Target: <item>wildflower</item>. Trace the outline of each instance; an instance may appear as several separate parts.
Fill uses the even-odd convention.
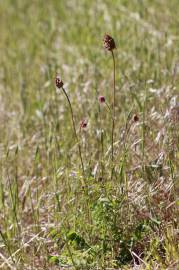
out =
[[[103,41],[103,45],[106,50],[111,52],[111,53],[113,60],[113,89],[112,106],[112,122],[111,139],[111,159],[113,164],[114,158],[114,141],[115,119],[115,115],[116,97],[115,99],[116,93],[116,71],[115,56],[113,51],[116,47],[115,41],[114,40],[110,35],[106,34],[105,35]],[[111,173],[111,178],[112,180],[114,169],[114,167],[113,166]]]
[[[105,97],[103,96],[99,96],[98,100],[99,100],[100,103],[105,103]]]
[[[81,162],[81,166],[83,174],[83,176],[85,176],[85,172],[84,167],[82,154],[81,147],[77,133],[75,123],[74,115],[72,106],[69,95],[68,94],[63,86],[63,82],[59,76],[57,74],[56,79],[56,86],[58,89],[62,89],[62,91],[66,98],[69,108],[71,116],[72,125],[74,133],[75,138],[76,136],[76,141],[78,145],[79,155],[80,160]],[[86,182],[82,181],[84,185],[86,184],[84,183]],[[82,125],[85,126],[85,124]]]
[[[59,76],[57,74],[56,78],[56,82],[55,80],[56,84],[56,87],[60,89],[61,88],[63,87],[63,82]]]
[[[134,114],[133,119],[134,122],[138,122],[139,120],[139,118],[137,114]]]
[[[104,48],[109,51],[111,51],[116,48],[115,41],[114,40],[110,35],[106,34],[105,35],[103,40],[104,44]]]
[[[86,128],[87,126],[87,121],[86,120],[82,120],[80,123],[80,128]]]

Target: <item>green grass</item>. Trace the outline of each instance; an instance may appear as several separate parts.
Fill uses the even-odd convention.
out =
[[[125,269],[130,270],[179,269],[179,230],[178,225],[179,205],[179,108],[176,104],[179,100],[179,0],[100,0],[96,1],[82,0],[58,0],[47,1],[7,0],[0,2],[0,22],[1,28],[0,57],[0,222],[0,269],[34,270],[47,269]],[[113,63],[111,54],[103,49],[103,35],[108,32],[114,39],[118,48],[114,51],[116,62],[116,112],[114,139],[114,163],[111,162],[111,134],[112,120],[107,105],[98,103],[98,96],[103,95],[110,107],[113,96]],[[85,172],[82,172],[77,140],[74,135],[69,107],[63,92],[55,88],[55,79],[57,72],[61,77],[72,104],[77,132],[80,143]],[[83,118],[87,120],[88,124],[86,130],[80,130],[80,122]],[[135,114],[140,118],[137,122],[132,119]]]

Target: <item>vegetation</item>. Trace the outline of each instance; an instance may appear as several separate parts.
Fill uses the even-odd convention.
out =
[[[0,59],[0,173],[0,269],[34,270],[47,269],[90,269],[124,269],[128,270],[179,269],[179,183],[179,89],[179,0],[102,0],[95,1],[83,0],[55,0],[47,1],[7,0],[0,2],[0,22],[1,26]],[[108,47],[109,37],[105,37],[105,45],[103,39],[106,32],[113,38],[116,46]],[[56,74],[59,80],[55,82]]]

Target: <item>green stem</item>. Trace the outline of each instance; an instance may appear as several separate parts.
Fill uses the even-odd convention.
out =
[[[2,232],[0,228],[0,235],[6,248],[7,248],[8,252],[13,263],[15,264],[15,261],[12,255],[12,254],[9,243],[8,242],[8,241]]]
[[[67,250],[69,254],[69,256],[73,265],[75,269],[76,270],[78,270],[78,268],[75,261],[73,257],[73,255],[70,248],[67,237],[67,233],[65,225],[64,226],[63,222],[61,223],[63,230],[64,228],[65,234],[65,240],[67,248]],[[60,214],[61,209],[60,204],[59,197],[57,193],[55,193],[57,204],[58,210]]]
[[[116,79],[116,75],[115,71],[116,69],[115,58],[113,50],[110,52],[112,53],[113,63],[113,96],[112,111],[113,116],[112,119],[112,126],[111,141],[111,153],[112,151],[111,157],[113,163],[114,160],[114,139],[115,123],[115,112],[116,96],[116,84],[115,86],[116,82],[115,83]]]
[[[81,163],[82,170],[83,174],[84,177],[85,175],[84,165],[83,161],[81,147],[78,137],[75,124],[74,116],[72,106],[70,100],[66,91],[62,86],[63,93],[65,94],[65,95],[67,99],[69,105],[71,116],[72,122],[74,133],[78,146],[79,155]]]

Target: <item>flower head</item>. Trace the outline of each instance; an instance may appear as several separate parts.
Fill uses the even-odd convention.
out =
[[[80,128],[84,129],[85,128],[87,127],[87,121],[86,120],[82,120],[80,123]]]
[[[99,96],[98,100],[99,100],[100,103],[105,103],[105,97],[103,96]]]
[[[60,89],[61,88],[63,87],[63,82],[59,76],[57,74],[55,82],[56,83],[56,87]]]
[[[134,114],[133,116],[133,120],[134,122],[138,122],[139,120],[139,118],[137,114]]]
[[[104,48],[109,51],[111,51],[116,48],[115,41],[114,40],[110,35],[106,34],[105,35],[103,40],[104,44]]]

